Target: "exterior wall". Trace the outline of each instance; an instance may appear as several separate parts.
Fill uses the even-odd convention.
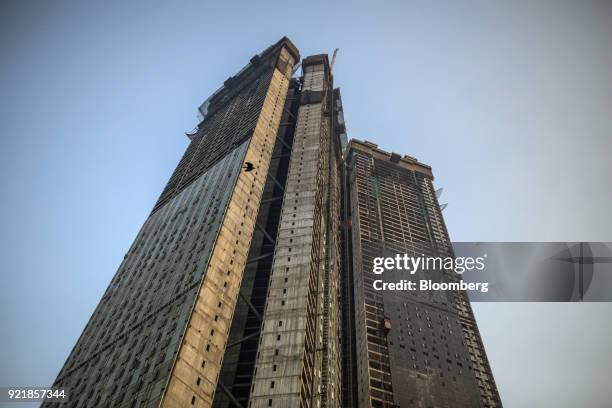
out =
[[[463,292],[424,294],[420,292],[379,292],[372,288],[373,280],[381,278],[372,274],[373,258],[379,256],[392,256],[397,253],[407,253],[413,255],[452,256],[452,249],[433,188],[431,169],[408,156],[402,157],[381,151],[374,144],[350,141],[348,164],[353,223],[352,236],[355,311],[357,328],[355,339],[358,359],[357,370],[359,407],[438,407],[475,406],[497,407],[501,405],[467,297]],[[427,276],[442,281],[457,280],[456,274],[441,273]],[[392,325],[390,330],[382,325],[386,319]]]
[[[340,150],[333,150],[330,120],[324,113],[330,109],[328,94],[331,90],[327,61],[309,58],[304,61],[304,81],[289,169],[280,223],[263,323],[251,396],[250,407],[287,406],[313,407],[323,405],[340,406],[340,382],[339,335],[340,309],[338,300],[339,282],[339,260],[337,238],[329,236],[337,233],[339,209],[336,204],[330,205],[330,194],[339,199],[337,185],[329,189],[331,173],[337,175],[338,167],[330,163],[332,157],[335,164]],[[329,229],[329,224],[336,224],[335,229]]]
[[[246,143],[235,150],[177,195],[146,221],[105,293],[55,383],[68,388],[77,399],[70,402],[70,406],[131,406],[133,400],[152,406],[158,404],[176,353],[184,325],[199,285],[203,270],[208,262],[223,215],[222,209],[228,201],[246,149]]]
[[[352,259],[348,260],[352,263],[353,281],[347,283],[353,288],[354,296],[355,336],[356,363],[357,395],[358,407],[370,407],[370,381],[368,352],[367,331],[366,308],[364,284],[361,246],[360,242],[361,236],[361,219],[359,209],[355,203],[359,191],[359,187],[354,177],[353,172],[349,170],[346,176],[349,180],[347,187],[350,191],[348,194],[350,198],[351,208],[350,207],[352,233],[351,235]],[[350,162],[347,167],[351,165]]]

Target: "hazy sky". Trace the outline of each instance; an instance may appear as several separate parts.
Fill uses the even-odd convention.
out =
[[[0,292],[0,385],[48,385],[53,381],[123,257],[187,145],[184,133],[196,126],[196,107],[255,54],[287,34],[305,55],[340,50],[334,70],[336,83],[342,90],[349,137],[375,141],[384,149],[410,154],[433,166],[437,187],[444,187],[445,215],[452,239],[462,241],[612,241],[612,2],[556,1],[411,2],[407,1],[243,2],[129,2],[1,1],[0,5],[0,252],[2,280]],[[505,407],[609,407],[612,403],[612,330],[612,304],[478,304],[474,309]]]

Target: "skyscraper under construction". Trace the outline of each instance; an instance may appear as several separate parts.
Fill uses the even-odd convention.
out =
[[[347,332],[356,332],[346,359],[352,385],[349,397],[358,402],[353,406],[366,407],[501,407],[501,402],[466,292],[376,291],[372,284],[378,277],[373,272],[374,257],[395,255],[453,257],[453,251],[433,186],[432,169],[412,157],[383,151],[374,143],[351,140],[346,153],[344,200],[345,216],[350,222],[350,233],[345,234],[346,259],[345,280],[349,288],[346,312]],[[456,273],[437,271],[436,280],[443,282],[458,280]]]
[[[300,59],[298,49],[285,37],[256,56],[199,107],[200,123],[189,136],[188,146],[53,385],[69,389],[70,398],[64,405],[79,407],[356,407],[501,406],[467,298],[462,292],[434,307],[405,299],[406,307],[397,311],[397,299],[371,291],[371,258],[377,250],[409,250],[417,244],[438,251],[452,251],[432,185],[431,169],[411,158],[385,153],[369,142],[347,141],[340,91],[333,84],[332,65],[325,54]],[[448,328],[433,328],[405,342],[401,319],[415,319],[414,327],[423,328],[430,318],[448,323]],[[426,354],[439,347],[438,358]]]

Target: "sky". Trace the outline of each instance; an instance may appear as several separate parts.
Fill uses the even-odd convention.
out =
[[[385,150],[409,154],[434,167],[435,186],[445,188],[441,201],[450,203],[444,214],[451,237],[454,241],[612,241],[612,2],[545,0],[505,2],[477,1],[279,2],[136,1],[132,2],[0,1],[0,273],[0,385],[51,385],[188,143],[185,133],[197,124],[196,107],[254,55],[287,34],[305,56],[340,49],[334,69],[335,83],[341,87],[349,137],[374,141]],[[610,407],[612,400],[611,304],[475,304],[474,308],[504,407]]]

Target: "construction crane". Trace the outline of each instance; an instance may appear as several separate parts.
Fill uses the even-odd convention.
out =
[[[334,70],[333,69],[333,68],[339,48],[336,48],[333,53],[333,54],[330,66],[330,71]]]

